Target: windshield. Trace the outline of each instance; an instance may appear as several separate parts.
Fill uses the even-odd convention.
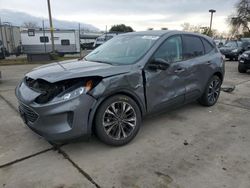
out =
[[[226,47],[236,48],[237,46],[237,42],[235,41],[230,41],[226,43],[225,46]]]
[[[135,35],[131,36],[121,36],[115,37],[102,45],[96,49],[84,58],[88,61],[107,63],[114,65],[132,64],[139,60],[150,48],[155,42],[159,37],[157,36],[150,36]]]

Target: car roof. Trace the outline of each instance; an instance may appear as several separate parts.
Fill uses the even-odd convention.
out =
[[[150,30],[146,31],[142,31],[134,32],[130,32],[122,34],[123,35],[147,35],[158,36],[162,36],[166,34],[174,32],[174,30]]]
[[[203,37],[207,37],[208,36],[197,33],[183,31],[173,30],[150,30],[146,31],[132,32],[121,34],[124,35],[147,35],[162,36],[168,34],[188,34],[195,35]]]
[[[175,34],[187,34],[196,36],[205,38],[212,43],[213,43],[213,39],[212,38],[202,34],[190,32],[174,30],[150,30],[146,31],[132,32],[131,32],[123,34],[121,34],[122,36],[137,35],[148,35],[157,36],[161,37],[168,34],[174,35]]]

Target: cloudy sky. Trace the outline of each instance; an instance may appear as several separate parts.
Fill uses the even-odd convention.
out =
[[[163,27],[166,27],[170,29],[181,29],[181,24],[188,22],[194,25],[199,24],[203,26],[208,26],[209,24],[210,16],[208,10],[211,9],[216,9],[217,11],[214,17],[214,28],[222,32],[229,30],[226,21],[227,16],[233,13],[234,7],[237,0],[69,0],[51,0],[51,4],[53,17],[64,20],[82,22],[91,24],[104,31],[106,24],[109,28],[111,25],[123,23],[131,26],[137,31],[146,29],[152,27],[155,29],[159,29]],[[8,9],[25,12],[32,15],[42,17],[48,17],[47,6],[47,0],[0,0],[0,9]]]

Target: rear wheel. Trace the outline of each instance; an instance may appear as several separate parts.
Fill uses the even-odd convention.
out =
[[[219,97],[221,88],[222,81],[221,80],[218,76],[214,75],[209,81],[207,85],[203,95],[202,96],[199,100],[200,103],[205,106],[213,106],[217,101]]]
[[[131,141],[137,134],[140,128],[141,122],[141,113],[139,108],[135,101],[129,97],[124,95],[116,95],[109,98],[103,102],[97,112],[95,119],[95,125],[96,133],[99,139],[103,142],[109,145],[119,146],[124,145]]]
[[[243,65],[239,63],[238,68],[238,72],[241,73],[246,73],[247,70],[244,65]]]

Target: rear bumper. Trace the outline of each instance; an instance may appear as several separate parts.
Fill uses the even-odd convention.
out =
[[[76,98],[66,101],[55,103],[50,103],[42,105],[36,103],[31,101],[24,100],[23,96],[26,92],[20,91],[20,87],[17,87],[16,91],[16,95],[18,99],[19,103],[19,108],[20,114],[26,125],[35,132],[47,140],[52,141],[61,141],[70,140],[82,136],[88,136],[91,132],[89,124],[89,115],[94,104],[96,100],[92,97],[86,94],[82,94],[82,95]]]

